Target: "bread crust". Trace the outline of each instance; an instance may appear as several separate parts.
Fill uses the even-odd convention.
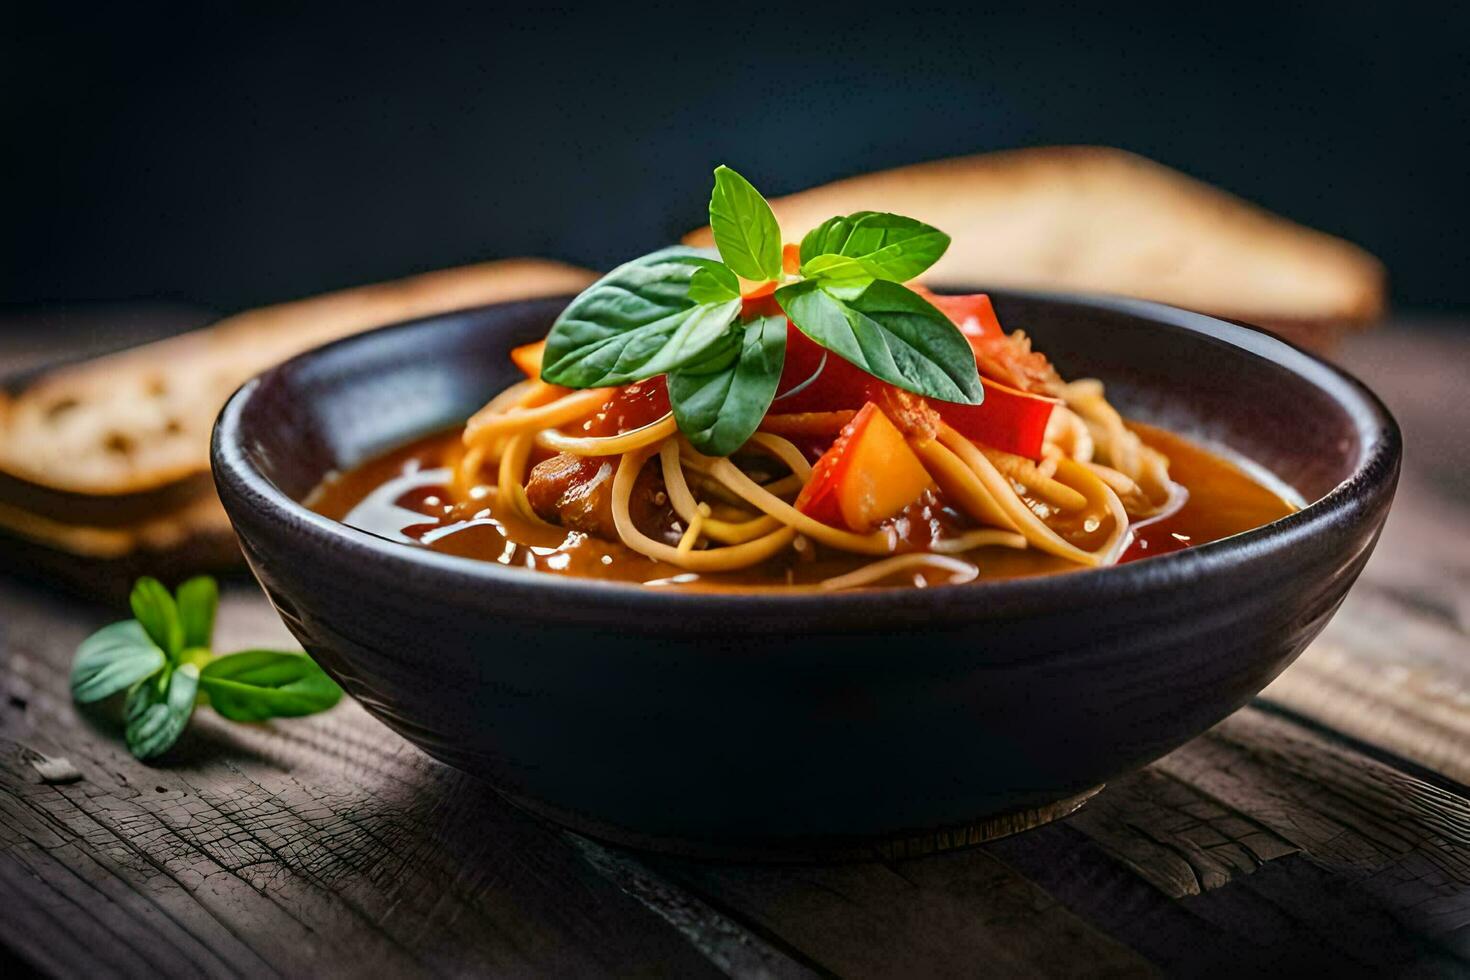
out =
[[[1385,272],[1377,259],[1348,242],[1297,224],[1145,158],[1109,147],[1072,146],[1015,150],[930,162],[841,180],[771,201],[787,239],[795,241],[827,217],[859,210],[888,210],[930,222],[954,238],[946,256],[923,277],[929,284],[942,287],[987,286],[1115,293],[1145,298],[1252,322],[1267,320],[1299,324],[1358,325],[1381,316],[1385,299]],[[685,243],[708,246],[713,240],[707,227],[685,235]]]
[[[64,519],[70,509],[78,523],[118,524],[174,506],[208,473],[208,439],[213,420],[230,393],[251,376],[302,351],[340,337],[393,322],[500,301],[577,292],[595,278],[592,272],[556,262],[536,259],[511,259],[428,273],[398,281],[355,288],[241,313],[204,329],[58,369],[42,375],[0,402],[0,498],[39,516]]]

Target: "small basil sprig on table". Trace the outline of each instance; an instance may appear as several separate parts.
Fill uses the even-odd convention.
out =
[[[751,438],[773,401],[784,364],[787,319],[812,340],[878,378],[914,393],[947,401],[979,404],[984,394],[969,343],[946,316],[902,283],[929,268],[948,248],[950,237],[926,224],[900,215],[869,211],[831,218],[806,235],[801,244],[799,274],[784,274],[781,229],[768,203],[746,179],[723,165],[715,170],[708,215],[717,251],[680,247],[663,249],[619,266],[579,295],[558,318],[547,339],[541,377],[550,383],[576,388],[620,385],[666,374],[671,407],[680,430],[700,452],[715,456],[729,455]],[[740,280],[776,285],[774,297],[785,317],[745,307]]]
[[[326,710],[340,701],[342,690],[307,655],[258,649],[217,657],[210,649],[218,598],[217,584],[209,577],[190,578],[173,595],[153,577],[136,582],[129,599],[135,618],[102,628],[84,641],[77,650],[71,674],[72,695],[78,703],[92,703],[125,691],[125,737],[131,752],[140,759],[156,757],[174,744],[185,728],[201,693],[222,716],[242,722],[304,715]]]

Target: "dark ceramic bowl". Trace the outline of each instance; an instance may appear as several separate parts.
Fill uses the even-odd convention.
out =
[[[994,293],[1003,322],[1024,326],[1067,376],[1100,376],[1125,414],[1228,446],[1272,470],[1312,503],[1298,514],[1226,540],[1117,567],[1000,583],[833,594],[688,594],[542,575],[399,545],[316,515],[298,503],[327,473],[461,420],[516,377],[506,351],[543,335],[566,299],[513,303],[434,317],[354,337],[297,357],[245,385],[224,408],[213,437],[213,467],[220,494],[255,574],[302,645],[373,714],[435,757],[486,779],[519,803],[598,836],[669,849],[768,856],[855,854],[879,841],[886,854],[978,839],[1063,813],[1102,782],[1159,757],[1238,709],[1282,671],[1326,623],[1366,562],[1389,508],[1400,464],[1400,434],[1384,407],[1353,378],[1269,336],[1227,322],[1143,301]]]

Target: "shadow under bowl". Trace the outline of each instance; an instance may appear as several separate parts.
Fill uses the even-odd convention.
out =
[[[434,757],[488,780],[514,801],[582,830],[627,843],[689,853],[772,858],[911,853],[1008,832],[1068,811],[1101,782],[1154,760],[1239,709],[1288,665],[1328,621],[1367,559],[1389,509],[1402,454],[1398,428],[1381,404],[1353,378],[1268,335],[1217,319],[1141,301],[992,292],[1003,322],[1024,327],[1067,377],[1100,377],[1123,413],[1233,450],[1272,471],[1311,503],[1297,514],[1238,536],[1126,565],[1023,580],[831,594],[685,593],[539,574],[397,544],[316,515],[299,503],[327,474],[462,420],[517,376],[506,352],[544,335],[566,298],[518,302],[442,315],[352,337],[294,358],[246,384],[223,409],[211,446],[216,485],[254,573],[301,644],[373,714]]]

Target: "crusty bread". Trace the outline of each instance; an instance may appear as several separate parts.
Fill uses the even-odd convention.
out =
[[[383,324],[498,301],[580,291],[594,274],[562,263],[531,259],[512,259],[434,272],[398,281],[352,289],[245,312],[198,331],[57,370],[36,380],[11,399],[0,396],[0,472],[38,488],[73,494],[136,498],[208,472],[208,435],[217,412],[231,392],[252,375],[299,352],[331,340]]]
[[[847,179],[771,201],[787,241],[796,241],[826,218],[859,210],[888,210],[932,223],[954,238],[946,255],[922,278],[938,287],[987,285],[1115,293],[1146,298],[1255,323],[1335,326],[1368,322],[1382,313],[1385,273],[1376,259],[1351,244],[1298,225],[1156,163],[1114,148],[1058,147],[1010,151],[932,162]],[[688,244],[709,245],[712,240],[707,227],[684,237]]]
[[[51,371],[9,396],[0,391],[0,567],[66,584],[92,596],[123,595],[136,575],[151,574],[170,579],[237,566],[240,558],[232,530],[208,477],[208,437],[214,418],[230,393],[253,374],[312,346],[387,323],[499,301],[576,292],[593,280],[593,273],[556,262],[518,258],[452,269],[240,313],[203,330]]]

